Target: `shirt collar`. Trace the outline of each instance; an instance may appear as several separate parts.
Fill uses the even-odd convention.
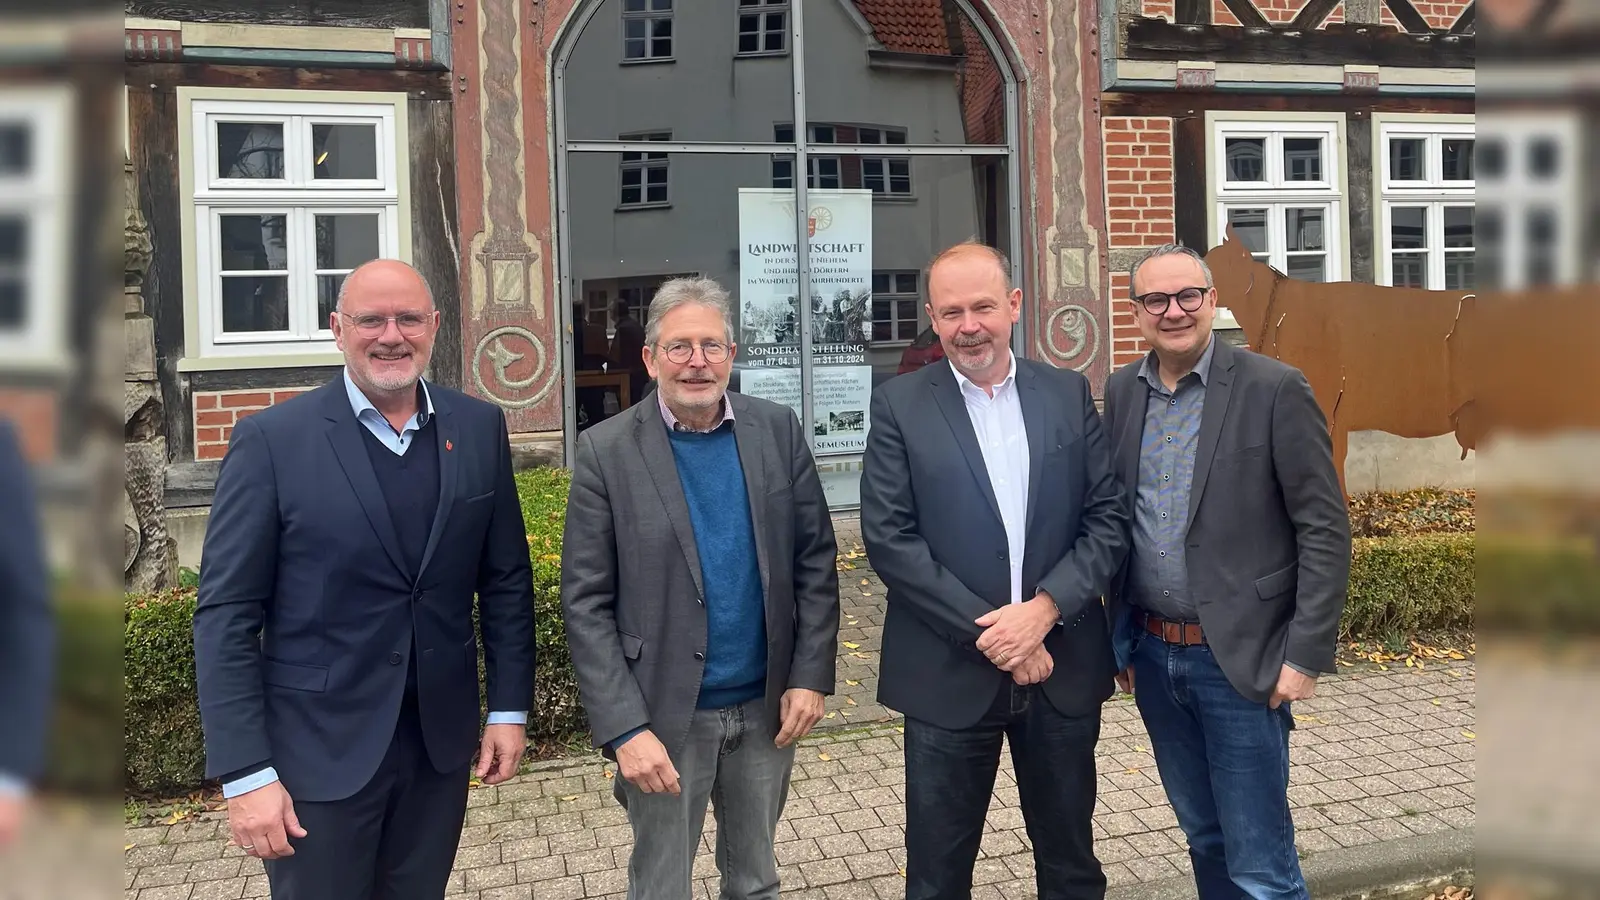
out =
[[[1010,362],[1007,375],[995,385],[995,395],[998,395],[1001,391],[1014,382],[1017,372],[1017,359],[1015,353],[1007,349],[1010,356]],[[965,393],[970,388],[989,397],[989,393],[977,385],[966,376],[952,363],[951,368],[961,389]]]
[[[1202,386],[1206,386],[1209,380],[1209,371],[1212,361],[1217,338],[1214,332],[1208,337],[1208,345],[1190,373],[1196,376]],[[1152,386],[1156,386],[1160,383],[1157,375],[1159,362],[1153,349],[1144,358],[1137,373],[1139,377]]]
[[[672,431],[692,433],[698,431],[679,421],[667,405],[658,385],[655,392],[658,399],[658,405],[662,416],[669,430]],[[706,434],[716,430],[723,424],[734,421],[734,413],[726,394],[721,398],[722,410],[722,417]]]
[[[368,410],[381,416],[381,413],[366,395],[354,383],[346,366],[343,371],[343,377],[349,401],[358,419]],[[434,414],[434,409],[425,380],[418,378],[419,408],[414,417],[418,428],[424,427]]]

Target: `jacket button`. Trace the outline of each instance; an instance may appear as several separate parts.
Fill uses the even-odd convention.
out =
[[[422,590],[416,590],[413,595],[413,601],[420,601],[424,598],[425,594]]]
[[[391,665],[398,665],[401,663],[402,659],[401,655],[397,652],[390,653],[389,661]]]
[[[694,659],[698,661],[703,661],[705,658],[705,653],[696,651],[693,655]]]

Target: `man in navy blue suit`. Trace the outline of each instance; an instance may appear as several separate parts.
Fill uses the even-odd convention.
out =
[[[233,839],[246,853],[264,860],[273,896],[282,900],[442,897],[457,851],[471,771],[492,785],[515,775],[522,754],[534,680],[534,621],[531,568],[504,416],[497,406],[423,380],[440,320],[429,290],[417,271],[396,260],[376,260],[347,275],[330,325],[347,362],[342,375],[321,388],[238,421],[221,465],[206,536],[194,628],[197,678],[209,776],[223,781]],[[482,636],[489,717],[480,742],[478,643],[473,626],[474,594]]]
[[[32,476],[11,421],[0,417],[0,533],[0,850],[12,842],[19,832],[31,783],[43,768],[54,657],[54,624]]]

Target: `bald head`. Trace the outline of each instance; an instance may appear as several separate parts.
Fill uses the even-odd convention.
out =
[[[1009,260],[1000,250],[972,240],[954,245],[942,252],[930,263],[927,274],[927,280],[930,285],[935,277],[935,271],[947,263],[960,262],[992,265],[999,273],[1004,285],[1004,292],[1009,293],[1012,289]]]
[[[342,282],[337,297],[337,311],[351,312],[350,305],[353,300],[357,302],[366,297],[403,296],[423,304],[420,309],[431,312],[434,308],[434,300],[427,282],[416,269],[404,261],[393,259],[374,259],[362,264],[349,273]]]

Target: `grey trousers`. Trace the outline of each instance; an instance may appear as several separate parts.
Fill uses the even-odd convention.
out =
[[[721,900],[776,900],[780,892],[773,838],[787,798],[795,748],[776,748],[774,731],[765,724],[765,699],[758,699],[739,706],[695,711],[684,751],[672,761],[679,774],[681,794],[644,793],[618,774],[613,780],[613,793],[628,815],[635,841],[629,863],[628,900],[689,900],[693,894],[691,871],[700,844],[707,802],[711,802],[717,827],[715,857],[721,879]]]

